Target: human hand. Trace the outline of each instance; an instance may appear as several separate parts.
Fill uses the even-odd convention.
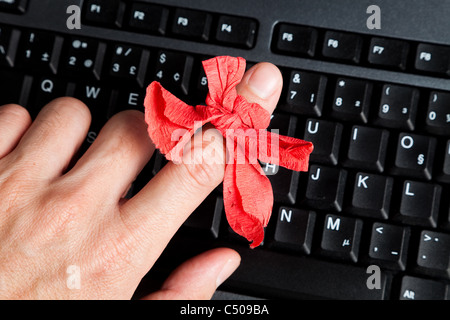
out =
[[[193,147],[201,139],[204,152],[199,153],[186,152],[183,156],[190,159],[197,154],[202,158],[177,164],[169,163],[137,194],[130,199],[122,199],[129,187],[153,154],[154,147],[148,136],[143,114],[137,111],[124,111],[110,119],[86,153],[68,170],[69,165],[86,136],[90,123],[90,110],[81,102],[71,98],[60,98],[46,105],[33,123],[26,109],[16,105],[7,105],[0,108],[0,299],[130,299],[141,279],[153,265],[182,223],[223,179],[225,154],[222,136],[215,130],[202,130],[200,139],[193,138]],[[174,271],[160,290],[145,297],[149,299],[209,299],[217,288],[239,265],[240,257],[234,250],[219,248],[204,253],[187,261]],[[260,63],[248,71],[236,90],[250,102],[256,102],[272,113],[282,90],[282,78],[278,69],[270,63]],[[78,281],[70,284],[72,272],[79,276]]]

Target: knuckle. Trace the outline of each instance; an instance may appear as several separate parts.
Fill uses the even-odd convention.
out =
[[[202,135],[201,144],[196,143],[195,139],[190,149],[184,154],[182,163],[188,176],[188,180],[193,182],[200,187],[215,188],[223,179],[224,174],[225,160],[223,138],[219,132],[215,129],[208,129]]]
[[[105,155],[105,159],[107,156],[111,161],[115,161],[118,159],[131,159],[141,152],[143,145],[147,140],[144,141],[143,138],[148,139],[146,128],[143,115],[141,112],[133,110],[128,110],[115,115],[106,126],[105,128],[110,134],[103,135],[108,139],[107,143],[108,147],[108,155]]]

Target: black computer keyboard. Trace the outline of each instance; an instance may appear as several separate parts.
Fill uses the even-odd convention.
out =
[[[66,0],[2,0],[0,4],[0,104],[18,103],[27,107],[33,118],[49,100],[65,95],[77,97],[89,106],[94,119],[82,150],[94,141],[98,131],[112,115],[126,109],[143,110],[145,87],[155,79],[180,98],[191,104],[203,104],[207,91],[207,82],[201,66],[202,60],[219,55],[243,56],[252,65],[260,61],[274,62],[283,73],[285,83],[283,93],[269,129],[279,129],[281,134],[313,141],[315,148],[308,173],[293,172],[270,164],[262,165],[273,185],[275,201],[273,213],[262,245],[254,250],[230,229],[224,215],[220,187],[208,197],[180,229],[158,262],[138,288],[136,298],[154,289],[181,261],[210,248],[224,246],[235,248],[242,256],[242,265],[221,287],[217,297],[222,299],[229,291],[233,297],[274,298],[387,299],[450,299],[450,41],[449,2],[428,1],[324,1],[166,1],[85,0],[76,2],[82,10],[81,30],[68,29],[66,8],[74,3]],[[129,196],[138,191],[166,163],[162,155],[156,154],[137,179]],[[381,7],[382,29],[368,30],[366,7],[376,3]]]

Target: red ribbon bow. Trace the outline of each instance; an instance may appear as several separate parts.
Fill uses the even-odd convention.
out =
[[[265,130],[270,124],[270,114],[258,104],[247,102],[244,97],[237,94],[236,87],[244,75],[246,63],[244,59],[224,56],[204,61],[203,64],[208,81],[209,92],[206,99],[207,106],[200,105],[193,107],[183,102],[166,90],[157,82],[152,82],[147,89],[145,101],[145,117],[150,137],[162,154],[169,160],[181,160],[180,151],[198,128],[207,123],[213,124],[227,140],[227,153],[232,155],[226,162],[223,186],[224,206],[228,222],[234,231],[251,241],[251,249],[259,246],[264,237],[264,229],[267,225],[272,211],[273,201],[273,193],[271,184],[258,162],[251,159],[254,155],[245,154],[245,150],[257,150],[257,158],[263,162],[279,165],[295,171],[308,171],[309,156],[314,146],[309,142],[276,134]],[[178,129],[184,130],[187,134],[180,140],[172,141],[172,133]],[[245,162],[239,161],[238,156],[242,154],[244,149]]]

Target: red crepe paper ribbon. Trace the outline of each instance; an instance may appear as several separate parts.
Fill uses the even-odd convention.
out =
[[[149,85],[144,103],[145,107],[145,119],[148,125],[148,132],[150,137],[160,151],[168,160],[181,161],[180,151],[198,128],[210,122],[227,140],[227,154],[232,156],[226,161],[223,188],[224,205],[227,219],[232,229],[252,242],[250,247],[254,248],[260,245],[264,237],[264,229],[268,223],[273,208],[273,192],[271,184],[257,160],[253,162],[245,150],[258,150],[257,158],[262,162],[274,164],[296,171],[308,171],[309,156],[313,149],[312,143],[297,139],[276,134],[265,130],[269,125],[271,117],[269,113],[258,104],[247,102],[245,98],[237,94],[236,87],[240,82],[245,72],[246,64],[245,59],[222,56],[202,62],[208,81],[209,92],[206,99],[206,106],[200,105],[193,107],[188,105],[163,88],[159,82],[153,82]],[[187,134],[181,139],[173,142],[172,133],[178,129],[183,129]],[[238,156],[244,153],[245,162],[239,161]]]

